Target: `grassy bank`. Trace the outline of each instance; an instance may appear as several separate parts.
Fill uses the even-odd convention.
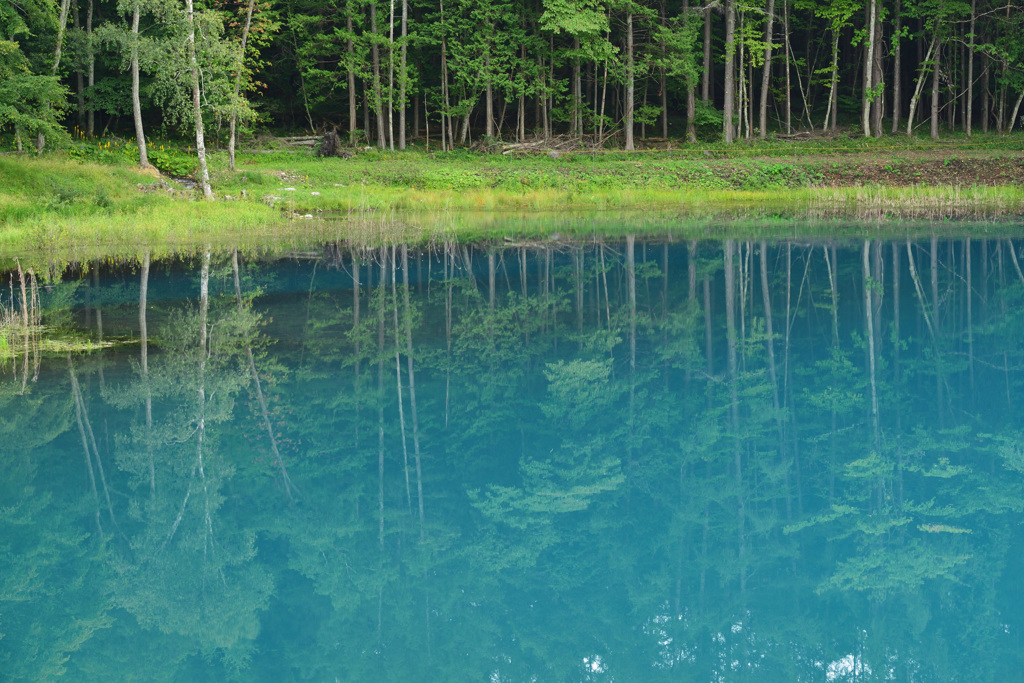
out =
[[[263,150],[240,153],[236,173],[226,170],[226,153],[211,153],[212,182],[218,201],[204,202],[183,184],[135,169],[124,153],[111,153],[106,145],[43,157],[0,155],[0,254],[82,249],[130,250],[139,245],[181,245],[205,242],[257,245],[293,241],[299,243],[361,235],[454,232],[483,236],[507,233],[510,222],[541,233],[568,213],[612,229],[619,224],[660,226],[705,220],[986,219],[1024,216],[1024,137],[977,139],[937,145],[911,139],[894,148],[893,140],[840,140],[817,146],[781,142],[639,153],[532,155],[363,151],[348,159],[321,159],[304,152]],[[175,167],[189,168],[187,153],[176,154]]]

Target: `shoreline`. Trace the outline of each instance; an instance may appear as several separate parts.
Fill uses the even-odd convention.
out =
[[[919,150],[907,158],[889,160],[888,167],[903,173],[922,173],[919,167],[948,168],[951,179],[967,179],[984,170],[991,184],[824,184],[828,178],[867,178],[880,162],[875,153],[837,157],[714,162],[671,159],[649,162],[620,155],[593,164],[544,158],[520,162],[487,154],[438,159],[425,154],[365,154],[351,160],[254,153],[241,154],[237,173],[214,167],[215,202],[194,199],[186,189],[163,177],[123,164],[98,164],[60,155],[0,158],[0,258],[30,253],[118,252],[147,245],[157,248],[236,241],[249,245],[418,236],[418,240],[453,234],[460,239],[506,238],[512,223],[537,236],[573,220],[588,224],[590,230],[619,231],[624,220],[639,232],[658,231],[687,232],[687,225],[715,221],[730,224],[774,222],[791,230],[796,222],[822,223],[814,233],[845,223],[940,221],[996,223],[1011,233],[1024,213],[1024,187],[1015,177],[1024,178],[1024,152],[1014,151],[974,158],[971,149],[945,163]]]

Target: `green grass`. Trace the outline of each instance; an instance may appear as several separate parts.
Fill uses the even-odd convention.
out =
[[[300,244],[353,237],[370,240],[397,235],[422,239],[441,233],[484,236],[507,232],[507,224],[551,225],[564,217],[613,230],[617,224],[658,226],[714,220],[993,218],[1024,215],[1024,190],[1012,184],[992,187],[912,186],[824,187],[822,174],[869,157],[893,168],[906,168],[917,154],[930,154],[931,161],[974,155],[1020,163],[1023,135],[1006,138],[991,136],[936,143],[915,138],[836,138],[822,151],[819,144],[782,141],[727,146],[720,144],[663,152],[512,156],[461,151],[428,154],[421,149],[400,153],[366,151],[350,159],[320,159],[304,151],[240,152],[237,172],[226,170],[226,152],[211,153],[211,173],[217,201],[207,202],[169,181],[180,192],[140,191],[139,186],[151,187],[160,180],[133,168],[132,146],[124,142],[81,141],[73,151],[42,156],[0,154],[0,256],[32,252],[68,260],[98,253],[137,253],[140,248],[176,250],[202,244],[233,244],[258,251],[263,245]],[[188,151],[167,145],[162,152],[188,166]]]

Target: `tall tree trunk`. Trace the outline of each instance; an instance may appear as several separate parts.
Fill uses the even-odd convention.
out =
[[[136,0],[133,7],[132,19],[131,70],[133,118],[135,127],[137,145],[139,153],[139,167],[144,168],[149,168],[147,150],[141,112],[139,77],[139,26],[141,9],[139,0]],[[234,119],[232,119],[232,136],[231,141],[233,145]],[[233,146],[231,150],[231,163],[233,171]]]
[[[712,37],[712,4],[713,0],[706,0],[703,8],[704,22],[703,49],[701,84],[701,98],[704,103],[709,103],[710,95],[710,83],[713,77],[711,59]]]
[[[76,67],[76,85],[77,107],[77,129],[82,132],[85,128],[85,110],[84,73],[80,68]],[[79,0],[75,0],[72,10],[74,26],[77,32],[82,30],[79,4]]]
[[[939,104],[941,48],[942,47],[940,43],[935,50],[932,77],[931,108],[931,124],[930,137],[933,139],[939,139]]]
[[[735,0],[725,0],[726,23],[725,44],[725,73],[723,119],[723,131],[725,142],[730,144],[734,139],[734,127],[733,123],[735,90],[735,39],[736,17]]]
[[[775,0],[768,0],[765,35],[766,46],[764,54],[764,61],[761,84],[759,115],[759,139],[765,139],[767,128],[767,104],[771,73],[772,49],[775,4]]]
[[[195,25],[193,0],[186,0],[187,20],[188,24],[187,45],[191,79],[193,112],[197,150],[197,156],[200,168],[200,181],[204,197],[209,200],[213,199],[207,164],[200,94],[199,70],[196,56],[195,35]]]
[[[394,135],[394,76],[395,72],[394,55],[394,29],[395,7],[395,0],[390,0],[389,7],[388,62],[388,81],[389,85],[388,96],[388,142],[390,150],[394,151],[395,146]]]
[[[894,22],[894,28],[892,36],[893,70],[892,113],[892,133],[897,133],[902,110],[902,89],[901,35],[901,0],[896,0]]]
[[[686,87],[686,118],[687,122],[686,133],[686,138],[689,143],[696,143],[695,123],[696,109],[696,82],[687,78]],[[662,94],[664,111],[663,116],[663,137],[668,137],[668,107],[667,84],[665,80],[665,70],[662,68]],[[688,24],[695,19],[691,10],[689,0],[683,0],[683,13],[684,21]]]
[[[572,72],[573,109],[572,118],[572,134],[575,136],[582,135],[583,131],[582,121],[583,101],[581,73],[581,69],[579,56],[580,44],[578,37],[573,37],[573,49],[576,54],[573,59]]]
[[[634,50],[633,13],[630,11],[627,15],[627,48],[625,72],[625,98],[624,105],[625,149],[632,152],[635,148],[634,140]]]
[[[870,113],[873,96],[874,58],[876,43],[876,32],[877,0],[870,0],[868,20],[868,33],[866,49],[866,58],[864,68],[864,89],[862,111],[862,126],[865,137],[871,137],[871,118]]]
[[[399,150],[406,150],[406,100],[408,76],[407,67],[408,8],[408,0],[402,0],[401,33],[401,44],[399,79]],[[419,133],[416,129],[414,136]],[[418,106],[416,110],[418,120]]]
[[[491,72],[490,47],[488,44],[485,56],[485,115],[486,119],[485,126],[485,136],[488,138],[494,138],[494,121],[493,98],[493,77]]]
[[[93,137],[95,130],[95,113],[93,89],[95,85],[95,57],[93,45],[93,24],[94,4],[93,0],[89,0],[87,5],[86,28],[87,85],[89,92],[86,103],[86,136]]]
[[[878,11],[877,0],[875,0],[874,42],[876,46],[873,51],[874,57],[871,63],[872,72],[873,96],[871,106],[871,127],[873,137],[879,138],[882,134],[882,124],[885,104],[884,91],[883,46],[884,46],[882,12]]]
[[[968,58],[967,81],[965,123],[965,133],[969,138],[972,134],[974,87],[974,74],[975,46],[976,38],[975,33],[977,0],[972,0],[971,5],[971,15],[969,27],[968,46]]]
[[[788,10],[789,0],[783,0],[784,18],[784,35],[785,67],[785,103],[784,122],[787,135],[792,133],[792,123],[791,119],[792,107],[791,79],[790,46],[790,29],[789,14]]]
[[[354,144],[357,127],[357,115],[355,73],[355,62],[354,39],[351,0],[346,3],[346,26],[348,35],[346,43],[347,57],[347,71],[349,114],[349,144]]]
[[[376,20],[377,8],[376,2],[370,2],[371,35],[372,92],[377,128],[377,147],[383,149],[387,146],[386,129],[384,118],[381,88],[380,61],[377,24]]]
[[[924,85],[927,65],[935,49],[937,41],[937,33],[933,38],[925,57],[920,63],[920,71],[910,103],[907,126],[906,132],[908,136],[913,134],[914,121],[916,111]]]
[[[247,8],[246,17],[241,40],[239,56],[236,67],[237,71],[235,79],[234,96],[229,126],[229,141],[228,145],[229,161],[229,170],[236,171],[235,162],[236,134],[237,120],[237,109],[241,91],[241,84],[245,67],[245,54],[255,0],[249,0]],[[350,89],[350,107],[354,107],[354,103],[351,99],[351,87]]]
[[[837,122],[838,98],[838,31],[833,30],[832,55],[832,66],[828,107],[823,128],[835,130]]]

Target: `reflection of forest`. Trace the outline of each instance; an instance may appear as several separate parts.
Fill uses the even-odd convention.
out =
[[[1015,243],[1003,239],[841,244],[639,241],[436,246],[427,251],[331,244],[320,253],[265,263],[226,253],[112,268],[72,270],[42,293],[43,324],[134,343],[30,361],[18,340],[4,362],[0,516],[0,671],[12,680],[48,680],[65,672],[73,680],[1010,680],[1022,669],[1024,597],[1020,590],[1024,458],[1018,414],[1024,363],[1024,280]]]

